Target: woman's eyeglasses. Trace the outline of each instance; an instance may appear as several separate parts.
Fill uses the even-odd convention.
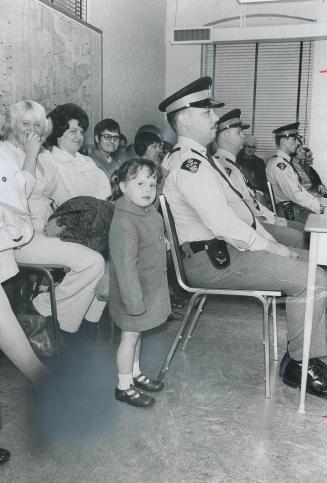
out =
[[[103,138],[107,141],[111,141],[118,142],[120,137],[119,136],[119,135],[103,134],[101,134],[102,139]]]

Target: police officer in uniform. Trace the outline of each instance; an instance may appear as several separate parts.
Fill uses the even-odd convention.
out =
[[[276,144],[278,148],[277,153],[268,161],[266,169],[267,179],[271,182],[277,204],[276,208],[279,215],[284,217],[289,220],[296,220],[304,222],[310,212],[317,213],[323,213],[323,208],[319,198],[315,197],[304,188],[301,184],[300,176],[294,167],[291,160],[291,156],[297,150],[300,145],[298,129],[299,122],[286,125],[274,130]]]
[[[251,209],[256,218],[256,222],[262,222],[264,227],[267,232],[267,238],[272,235],[272,240],[294,248],[305,248],[305,244],[304,228],[303,224],[296,222],[288,222],[293,223],[293,227],[287,226],[287,220],[277,216],[258,201],[255,196],[255,192],[251,189],[251,185],[244,174],[242,169],[236,161],[236,157],[244,142],[245,138],[244,131],[250,127],[249,124],[244,124],[241,120],[241,109],[233,109],[222,116],[218,121],[217,136],[216,140],[218,148],[214,155],[214,159],[219,161],[223,166],[228,177],[233,186],[240,192]]]
[[[300,387],[306,287],[308,263],[299,257],[307,258],[305,251],[294,252],[285,246],[267,238],[267,233],[255,219],[251,210],[229,180],[222,165],[207,155],[206,148],[215,139],[218,119],[214,109],[223,105],[212,100],[210,94],[211,78],[203,77],[186,86],[163,101],[159,106],[160,111],[167,113],[167,119],[179,138],[164,166],[170,171],[166,179],[163,191],[170,205],[175,222],[180,244],[185,255],[183,261],[187,278],[191,284],[211,288],[281,290],[288,296],[286,305],[288,334],[288,350],[281,363],[280,374],[284,382],[295,387]],[[321,397],[327,398],[327,367],[321,358],[327,355],[325,315],[326,308],[327,275],[322,268],[317,269],[317,296],[313,321],[313,330],[307,390]]]

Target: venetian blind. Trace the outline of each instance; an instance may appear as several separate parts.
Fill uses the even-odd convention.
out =
[[[311,91],[312,49],[314,44],[310,41],[297,42],[282,42],[238,44],[218,44],[202,46],[202,74],[213,77],[213,96],[226,103],[225,107],[218,112],[222,114],[238,106],[242,111],[242,120],[252,125],[249,131],[256,136],[258,143],[258,154],[266,158],[276,149],[272,131],[279,126],[297,121],[301,122],[299,132],[307,138],[309,129],[309,118]]]
[[[51,4],[57,7],[63,11],[69,13],[73,15],[77,18],[81,19],[85,21],[87,20],[87,0],[48,0]]]

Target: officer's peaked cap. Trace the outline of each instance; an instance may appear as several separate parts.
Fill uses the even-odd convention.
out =
[[[218,124],[217,122],[218,128],[218,133],[222,131],[230,128],[239,127],[243,130],[249,129],[250,125],[246,124],[241,121],[241,110],[239,109],[234,109],[221,116],[219,119]]]
[[[274,134],[280,137],[297,136],[298,136],[299,121],[294,123],[282,126],[274,130],[273,133]]]
[[[160,103],[159,110],[168,114],[180,110],[191,107],[200,108],[216,108],[223,107],[224,103],[215,101],[211,97],[211,91],[212,79],[209,77],[201,77],[181,89],[170,96]]]

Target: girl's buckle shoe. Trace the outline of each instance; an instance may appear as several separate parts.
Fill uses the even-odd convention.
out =
[[[164,387],[164,385],[162,381],[154,380],[152,380],[141,373],[140,375],[133,379],[135,387],[145,390],[155,392],[161,391]]]
[[[146,394],[141,391],[134,386],[130,384],[130,388],[125,390],[121,390],[116,386],[115,393],[115,398],[120,401],[131,405],[137,407],[147,407],[152,405],[155,403],[155,399],[153,397]]]

